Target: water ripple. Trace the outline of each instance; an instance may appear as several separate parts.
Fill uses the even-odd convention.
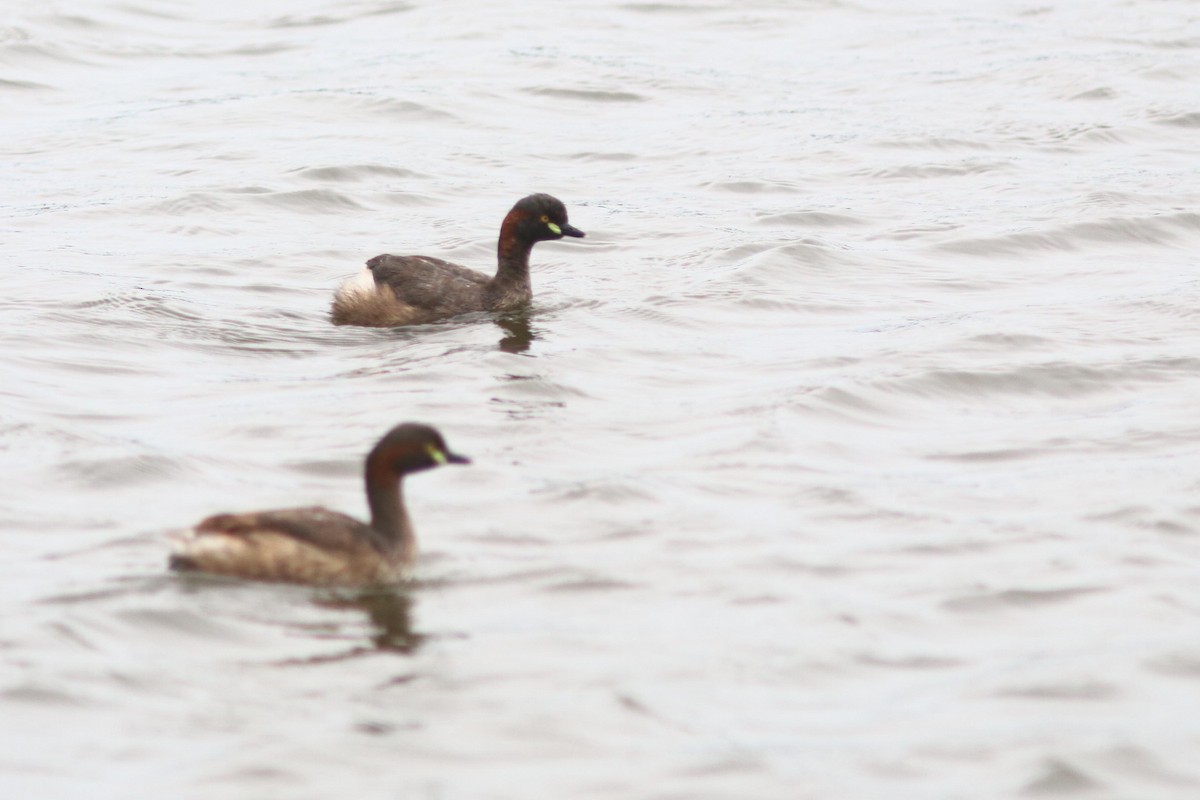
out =
[[[1137,218],[1117,217],[1101,221],[1069,224],[1034,233],[1018,233],[1000,236],[964,238],[934,245],[937,249],[948,252],[988,256],[1009,255],[1050,251],[1067,251],[1101,245],[1125,244],[1143,246],[1170,244],[1200,232],[1200,212],[1179,212]]]

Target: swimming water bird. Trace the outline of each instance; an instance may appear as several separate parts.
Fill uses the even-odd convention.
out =
[[[416,538],[402,498],[401,481],[406,475],[448,463],[467,464],[469,459],[449,451],[440,432],[426,425],[407,423],[393,428],[372,449],[365,459],[366,492],[371,515],[370,524],[322,507],[314,507],[210,516],[178,540],[168,566],[179,571],[197,571],[252,579],[330,586],[360,586],[393,583],[404,578],[416,561]]]
[[[505,311],[527,304],[533,298],[529,275],[529,255],[538,241],[558,240],[566,236],[581,238],[585,233],[569,224],[565,206],[561,201],[547,194],[533,194],[518,201],[503,219],[498,242],[498,267],[494,277],[443,260],[425,256],[400,256],[385,254],[370,259],[362,272],[339,287],[332,302],[331,317],[333,324],[375,327],[392,327],[425,323],[472,311]]]

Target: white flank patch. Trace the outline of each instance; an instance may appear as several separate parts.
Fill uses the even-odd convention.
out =
[[[359,273],[344,282],[337,291],[338,297],[347,297],[355,295],[370,295],[376,291],[376,286],[373,273],[367,268],[363,268]]]

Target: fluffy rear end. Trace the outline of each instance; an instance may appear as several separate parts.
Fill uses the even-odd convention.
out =
[[[421,323],[433,318],[428,312],[400,301],[389,287],[376,285],[372,271],[364,269],[359,274],[343,283],[336,292],[331,309],[331,321],[337,325],[354,325],[370,327],[393,327]]]

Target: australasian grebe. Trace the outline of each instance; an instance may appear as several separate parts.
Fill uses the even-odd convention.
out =
[[[401,481],[406,475],[447,463],[467,464],[470,460],[449,451],[440,432],[426,425],[407,423],[393,428],[372,448],[365,461],[366,490],[371,516],[370,525],[343,514],[319,506],[238,514],[221,514],[206,518],[179,540],[170,558],[170,567],[253,579],[330,586],[357,586],[392,583],[404,578],[416,560],[416,538],[402,498]]]
[[[331,319],[335,324],[377,327],[391,327],[425,323],[472,311],[506,311],[528,303],[532,297],[529,269],[529,256],[536,242],[586,235],[569,224],[565,204],[548,194],[533,194],[518,201],[503,220],[498,241],[498,267],[494,277],[440,259],[423,256],[399,256],[384,254],[370,259],[362,272],[339,287],[332,304]]]

